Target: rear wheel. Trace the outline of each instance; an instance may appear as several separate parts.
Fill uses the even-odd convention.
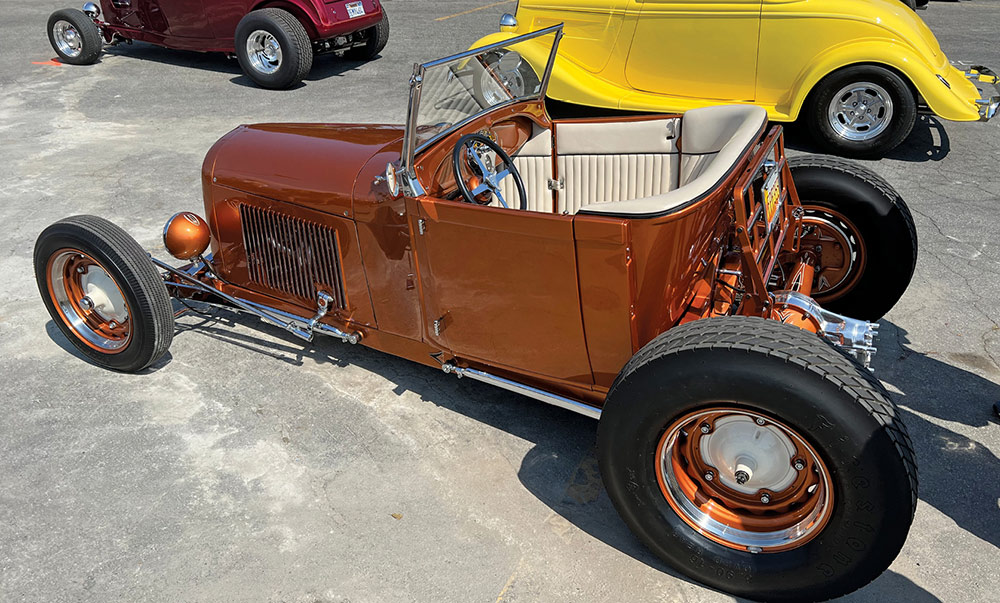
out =
[[[298,84],[311,70],[313,58],[312,44],[304,27],[290,12],[276,8],[267,8],[249,12],[238,24],[235,37],[235,49],[238,60],[245,74],[261,87],[273,89],[284,89]]]
[[[859,319],[877,320],[892,308],[908,287],[917,261],[917,235],[912,216],[905,202],[894,188],[874,172],[854,163],[832,156],[794,156],[788,161],[794,184],[805,212],[801,248],[813,251],[818,259],[813,285],[812,297],[823,306],[833,311]]]
[[[916,99],[908,84],[899,75],[883,67],[872,65],[855,65],[837,71],[827,76],[816,85],[805,111],[805,119],[812,134],[823,147],[836,154],[852,157],[880,157],[900,144],[911,132],[916,120]]]
[[[353,60],[370,60],[376,57],[385,47],[388,41],[390,28],[388,15],[383,6],[383,18],[379,23],[363,31],[364,41],[363,45],[353,47],[344,52],[344,57]]]
[[[100,55],[103,47],[103,43],[100,31],[94,20],[80,10],[74,9],[63,9],[53,13],[48,19],[48,35],[50,43],[62,62],[79,65],[85,65],[94,63]]]
[[[909,436],[885,390],[864,369],[811,333],[773,321],[746,317],[707,318],[671,329],[648,344],[626,365],[610,391],[598,428],[600,470],[610,497],[632,531],[659,557],[693,579],[735,595],[757,600],[822,600],[846,594],[870,582],[887,568],[903,545],[915,510],[917,490],[916,469]]]
[[[37,238],[34,253],[34,265],[37,285],[50,316],[69,341],[87,357],[102,367],[125,372],[139,371],[159,359],[171,344],[174,325],[171,303],[163,282],[145,251],[127,233],[107,220],[92,216],[75,216],[50,225]]]

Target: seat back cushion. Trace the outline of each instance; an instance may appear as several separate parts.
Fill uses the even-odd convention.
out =
[[[548,187],[548,182],[552,177],[552,136],[550,130],[535,125],[532,136],[512,157],[515,166],[522,178],[527,196],[527,210],[552,213],[552,194]],[[500,183],[501,193],[509,205],[517,204],[517,191],[511,176],[507,176]],[[495,198],[491,205],[500,206]]]
[[[558,212],[573,214],[583,205],[614,202],[664,193],[677,187],[680,160],[676,140],[679,118],[671,117],[650,120],[619,122],[558,122],[555,126],[557,150],[557,172],[564,185],[559,195]]]
[[[727,176],[750,146],[757,141],[768,121],[765,109],[751,105],[726,105],[693,109],[684,114],[681,122],[679,187],[666,193],[612,203],[593,203],[580,208],[585,213],[605,213],[639,215],[654,215],[680,208],[708,192]]]

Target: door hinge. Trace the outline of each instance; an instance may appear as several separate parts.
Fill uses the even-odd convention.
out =
[[[564,177],[560,177],[558,180],[554,179],[548,179],[547,184],[548,190],[562,190],[564,187],[565,181]]]
[[[421,235],[425,234],[426,229],[425,220],[423,219],[418,219],[417,225],[418,227],[418,233]]]
[[[435,336],[440,336],[442,331],[444,327],[444,317],[434,320],[432,324],[432,329]]]

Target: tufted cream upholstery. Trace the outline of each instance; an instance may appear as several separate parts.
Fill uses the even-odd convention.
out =
[[[552,177],[552,138],[550,130],[535,126],[532,136],[512,157],[515,166],[522,177],[527,195],[527,210],[552,213],[552,195],[547,183]],[[509,205],[516,203],[517,193],[512,177],[508,176],[501,183],[501,193]],[[491,205],[499,206],[495,199]]]
[[[656,214],[678,208],[703,195],[717,185],[731,170],[747,148],[755,142],[767,123],[767,117],[764,109],[750,105],[730,105],[695,109],[684,113],[679,146],[681,150],[678,188],[650,196],[606,202],[593,201],[581,207],[580,211],[587,213],[606,213],[644,215]],[[560,154],[562,150],[561,129],[556,129]]]
[[[585,204],[613,202],[660,194],[677,187],[680,159],[676,142],[679,118],[664,118],[651,120],[628,122],[593,122],[589,123],[565,122],[556,124],[557,156],[557,170],[565,185],[559,195],[558,212],[574,213]]]

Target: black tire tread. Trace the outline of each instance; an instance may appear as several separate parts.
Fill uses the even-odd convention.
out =
[[[370,28],[369,37],[364,46],[350,48],[344,53],[344,57],[353,60],[369,60],[375,58],[384,49],[388,42],[390,30],[389,17],[383,5],[383,17],[381,21]]]
[[[918,479],[915,452],[908,430],[899,415],[899,410],[882,384],[857,362],[811,333],[770,320],[757,317],[734,316],[720,319],[701,319],[670,329],[647,344],[627,362],[612,386],[607,398],[612,399],[616,387],[630,375],[656,359],[693,350],[720,349],[764,355],[799,367],[803,370],[814,373],[847,393],[879,423],[882,429],[894,444],[904,464],[911,487],[910,520],[914,515],[917,503]]]
[[[99,57],[103,49],[103,40],[99,29],[92,19],[79,9],[66,8],[53,12],[48,21],[48,35],[50,43],[63,62],[78,65],[86,65],[93,64]],[[57,49],[52,36],[52,28],[56,20],[66,20],[73,24],[83,38],[83,48],[80,56],[75,58],[64,57]]]
[[[880,192],[891,204],[899,209],[910,234],[912,245],[911,249],[913,260],[910,271],[909,278],[914,274],[918,252],[918,239],[914,219],[905,201],[892,185],[881,176],[872,170],[862,165],[835,156],[810,154],[796,156],[788,158],[788,165],[793,174],[794,181],[794,170],[814,167],[836,171],[859,178]]]
[[[139,307],[132,310],[133,316],[149,316],[153,323],[153,344],[150,351],[139,365],[127,367],[125,371],[138,371],[144,369],[161,357],[169,349],[174,331],[174,318],[172,304],[162,280],[144,249],[120,227],[106,219],[90,215],[78,215],[63,219],[51,225],[40,234],[36,243],[34,254],[35,267],[44,266],[48,259],[39,257],[43,240],[50,234],[60,234],[78,237],[114,262],[122,265],[127,287],[135,293]],[[44,297],[47,286],[44,280],[39,279],[38,286]],[[99,359],[94,351],[90,356]]]
[[[288,50],[294,50],[297,69],[294,75],[286,82],[282,82],[275,87],[283,88],[292,86],[302,81],[311,71],[314,54],[312,48],[312,42],[303,24],[292,14],[285,10],[277,8],[263,8],[248,13],[244,18],[256,16],[273,21],[294,39],[294,48]],[[249,75],[250,67],[244,65],[244,70],[254,81],[263,86],[267,85]],[[238,44],[238,51],[241,59],[243,51]],[[238,30],[243,24],[242,20]],[[242,38],[238,34],[237,38]]]

